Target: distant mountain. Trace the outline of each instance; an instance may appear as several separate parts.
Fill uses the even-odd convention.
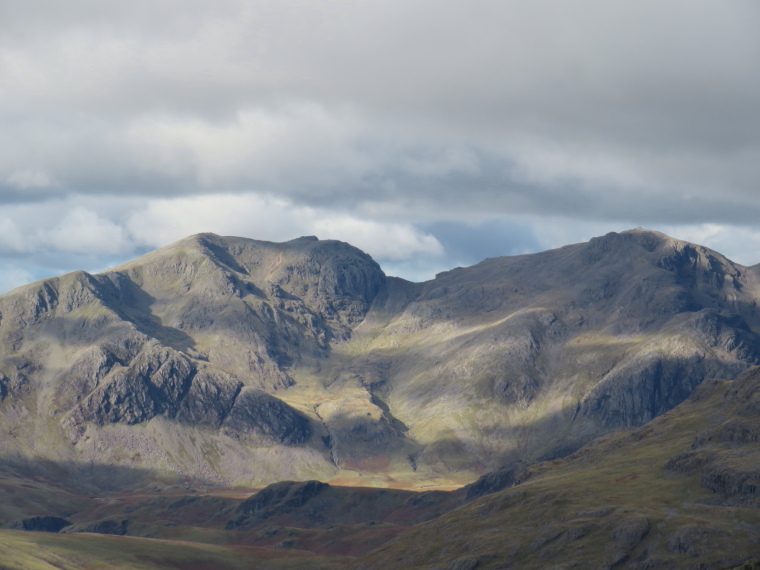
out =
[[[345,243],[306,237],[281,244],[201,233],[98,275],[77,272],[24,286],[0,297],[0,430],[4,443],[3,462],[100,488],[131,483],[139,471],[147,478],[170,475],[216,484],[259,485],[287,479],[414,485],[469,482],[481,474],[510,464],[565,456],[599,435],[645,423],[677,405],[705,380],[734,377],[760,361],[758,267],[744,268],[711,250],[646,230],[633,230],[538,254],[488,259],[470,268],[457,268],[421,285],[386,276],[369,256]],[[110,477],[96,477],[94,466],[112,468]]]

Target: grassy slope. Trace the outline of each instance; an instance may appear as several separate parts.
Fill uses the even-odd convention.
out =
[[[757,556],[760,546],[760,513],[756,487],[728,497],[711,492],[700,484],[701,468],[673,468],[677,457],[712,457],[710,465],[725,473],[747,470],[757,478],[760,455],[757,444],[760,423],[760,368],[733,381],[708,381],[684,404],[641,428],[603,437],[569,457],[532,466],[528,478],[512,489],[483,498],[408,531],[355,561],[335,554],[359,555],[395,537],[402,528],[386,524],[340,524],[326,528],[298,528],[298,521],[278,521],[271,527],[244,532],[220,530],[240,497],[223,495],[191,495],[129,497],[97,502],[96,506],[72,503],[71,508],[83,509],[70,517],[74,522],[127,517],[154,539],[95,535],[56,535],[0,530],[0,567],[17,568],[250,568],[328,568],[352,565],[357,568],[448,567],[460,559],[465,567],[477,561],[477,568],[616,567],[645,568],[725,568]],[[281,541],[289,542],[287,549],[270,549]],[[294,548],[304,548],[321,555],[317,557]],[[63,502],[75,500],[61,496]]]
[[[134,569],[179,568],[188,570],[299,569],[309,569],[331,568],[342,563],[340,558],[321,558],[305,552],[241,546],[226,547],[161,540],[88,534],[68,535],[2,530],[0,534],[0,568],[34,570],[60,569],[65,570],[98,569]]]
[[[721,568],[740,563],[760,553],[760,512],[756,495],[725,497],[713,493],[701,486],[699,470],[681,473],[664,468],[671,458],[692,451],[696,435],[720,431],[721,427],[738,420],[756,434],[760,428],[760,417],[737,402],[726,403],[727,396],[735,387],[732,382],[708,382],[686,403],[639,429],[626,433],[606,436],[568,458],[535,465],[528,480],[514,488],[481,499],[408,532],[353,564],[354,568],[424,567],[446,567],[458,559],[478,561],[477,568],[521,568],[572,567]],[[712,442],[705,449],[715,463],[728,471],[760,466],[760,451],[756,442]],[[760,372],[743,378],[744,385],[760,386]]]

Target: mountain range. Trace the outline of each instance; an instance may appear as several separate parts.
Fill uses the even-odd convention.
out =
[[[760,363],[760,266],[744,267],[707,248],[640,228],[537,254],[487,259],[472,267],[452,269],[422,284],[387,276],[369,256],[346,243],[303,237],[282,244],[200,233],[95,276],[81,271],[30,284],[0,296],[0,496],[5,496],[0,521],[9,529],[58,529],[48,551],[95,533],[186,540],[225,568],[230,551],[210,552],[205,545],[251,544],[251,555],[276,567],[523,567],[727,567],[760,557],[758,439],[760,432],[756,365]],[[0,531],[19,553],[35,550],[28,533]]]

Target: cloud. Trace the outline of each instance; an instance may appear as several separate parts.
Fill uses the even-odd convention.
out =
[[[299,194],[300,188],[317,189],[343,184],[360,176],[373,166],[354,144],[359,135],[350,112],[331,112],[319,105],[308,103],[289,103],[275,109],[242,109],[228,121],[214,122],[178,117],[154,116],[143,118],[131,126],[128,139],[132,157],[146,171],[158,172],[165,176],[182,179],[188,172],[193,173],[193,184],[207,192],[222,189],[244,189],[252,186],[267,190],[277,190],[285,194]]]
[[[124,224],[135,243],[153,247],[158,247],[192,234],[207,231],[224,235],[237,235],[272,241],[286,241],[302,235],[316,234],[322,239],[337,239],[351,243],[380,260],[398,260],[419,255],[439,257],[445,252],[435,237],[410,224],[381,222],[364,219],[339,211],[296,205],[289,200],[254,194],[227,194],[168,200],[152,200],[143,208],[135,209]]]
[[[124,2],[29,0],[0,7],[0,253],[11,263],[26,254],[29,272],[63,270],[79,262],[93,268],[203,230],[277,240],[310,233],[352,241],[396,270],[421,279],[449,263],[471,263],[485,256],[534,250],[636,225],[705,237],[730,251],[750,251],[760,238],[752,228],[760,214],[760,73],[760,38],[753,24],[760,19],[760,5],[751,0],[611,3],[606,0],[465,1],[459,0],[277,0],[160,0]],[[721,227],[714,236],[698,228]]]
[[[127,235],[124,229],[112,221],[99,216],[96,212],[82,207],[75,207],[66,213],[58,223],[49,230],[40,232],[41,245],[48,249],[74,253],[92,253],[110,255],[124,254],[134,251],[134,245]]]
[[[433,236],[407,224],[391,223],[384,223],[360,219],[347,215],[332,217],[322,214],[312,221],[311,225],[319,235],[329,239],[338,239],[345,240],[366,251],[381,260],[396,261],[419,255],[438,257],[443,256],[444,250],[440,242]]]
[[[54,182],[49,174],[43,171],[27,170],[12,171],[6,179],[8,184],[21,190],[26,190],[38,188],[47,188],[53,186]]]
[[[35,279],[34,275],[22,267],[12,267],[4,266],[0,271],[0,292],[5,292],[13,289],[17,287],[31,282]]]
[[[754,183],[759,173],[760,79],[756,71],[760,40],[749,25],[760,13],[754,2],[646,1],[619,6],[598,0],[517,2],[401,1],[251,2],[227,1],[214,8],[202,2],[136,1],[129,8],[80,0],[63,10],[48,2],[29,2],[26,8],[7,8],[0,52],[4,141],[0,139],[0,172],[14,189],[58,183],[60,193],[79,192],[163,196],[255,190],[315,203],[357,202],[398,187],[419,204],[439,203],[453,211],[462,192],[477,196],[472,206],[486,213],[494,196],[511,195],[514,200],[496,200],[496,207],[541,211],[543,195],[520,195],[520,185],[550,186],[590,203],[601,193],[621,193],[621,200],[605,199],[587,215],[601,217],[625,213],[629,194],[666,191],[707,205],[715,192],[758,206]],[[708,217],[705,206],[689,213],[692,219]],[[482,168],[483,157],[509,168]]]
[[[118,222],[110,218],[118,209],[110,211],[109,204],[101,202],[103,213],[97,211],[99,204],[93,202],[90,208],[80,204],[76,196],[65,200],[55,199],[36,204],[12,204],[4,207],[0,216],[0,252],[7,254],[30,254],[42,251],[88,255],[115,255],[134,251],[134,244]]]
[[[21,229],[15,221],[10,217],[4,215],[0,217],[0,251],[4,253],[21,253],[29,250],[29,246]]]

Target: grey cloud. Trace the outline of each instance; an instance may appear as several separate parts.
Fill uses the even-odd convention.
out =
[[[534,234],[534,229],[528,224],[505,220],[490,219],[476,223],[466,223],[456,220],[444,220],[421,226],[424,230],[429,232],[439,240],[446,250],[448,259],[454,260],[461,265],[472,265],[488,257],[495,257],[509,255],[518,255],[531,252],[539,251],[543,245]]]
[[[37,205],[47,213],[58,200],[69,208],[84,203],[117,229],[148,199],[232,194],[281,197],[295,207],[341,212],[359,219],[431,231],[447,251],[440,257],[385,260],[403,272],[425,266],[425,275],[440,265],[545,245],[541,218],[560,217],[585,226],[720,224],[751,227],[760,215],[760,37],[756,32],[760,5],[752,0],[611,2],[604,0],[469,1],[395,0],[254,1],[140,0],[125,2],[32,0],[0,3],[0,206]],[[23,223],[24,240],[57,224],[49,213]],[[133,198],[122,213],[108,205]],[[103,257],[80,261],[96,266]]]

